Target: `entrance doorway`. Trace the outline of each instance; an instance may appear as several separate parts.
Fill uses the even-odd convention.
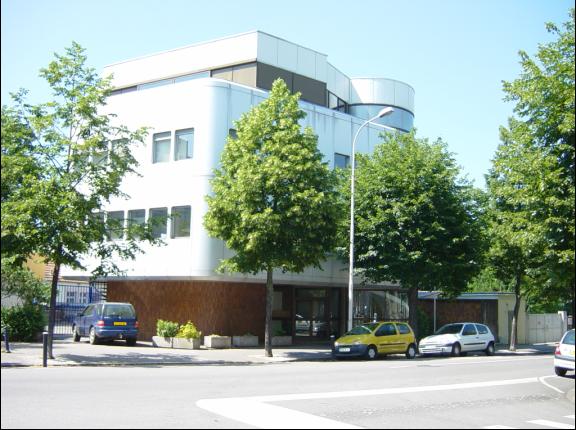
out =
[[[331,334],[334,334],[338,329],[339,321],[340,295],[338,290],[323,288],[295,288],[295,307],[294,330],[295,340],[328,340]]]

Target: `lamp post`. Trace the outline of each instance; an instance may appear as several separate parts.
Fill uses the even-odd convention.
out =
[[[394,110],[392,107],[386,107],[379,111],[377,115],[363,123],[357,131],[352,142],[351,159],[351,192],[350,215],[350,239],[349,262],[348,304],[348,325],[347,330],[350,331],[353,327],[353,298],[354,246],[354,219],[355,199],[354,195],[355,191],[355,149],[356,141],[362,129],[371,122],[384,116],[391,114]]]

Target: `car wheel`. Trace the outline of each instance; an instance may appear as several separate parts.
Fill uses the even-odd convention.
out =
[[[493,341],[492,343],[491,341],[485,351],[486,355],[489,356],[493,356],[495,353],[495,349]]]
[[[567,369],[561,368],[559,367],[555,367],[555,373],[557,376],[564,377],[566,375],[567,371]]]
[[[81,338],[80,333],[79,335],[78,328],[75,326],[73,326],[73,342],[79,342]]]
[[[378,354],[376,347],[375,347],[372,345],[368,347],[366,354],[366,358],[370,360],[373,360],[377,358]]]
[[[455,343],[452,347],[451,356],[455,357],[459,357],[461,354],[461,347],[459,343]]]
[[[416,356],[417,352],[416,348],[414,344],[410,344],[405,354],[407,359],[414,359]]]
[[[89,336],[89,340],[90,344],[95,345],[99,343],[99,340],[96,334],[94,326],[90,328]]]
[[[137,339],[135,338],[127,338],[126,341],[127,346],[129,346],[131,347],[136,345],[137,341]]]

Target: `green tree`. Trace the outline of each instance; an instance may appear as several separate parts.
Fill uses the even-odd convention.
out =
[[[50,303],[49,328],[51,358],[57,287],[61,265],[85,270],[81,258],[91,255],[99,259],[102,264],[93,272],[94,276],[119,272],[115,257],[132,259],[140,249],[134,235],[129,235],[126,242],[111,242],[106,240],[106,228],[122,228],[118,225],[105,225],[101,207],[115,197],[126,197],[121,191],[122,179],[129,174],[136,174],[137,163],[130,151],[134,143],[142,142],[147,132],[144,128],[132,131],[121,125],[114,125],[111,114],[101,113],[111,89],[110,78],[101,79],[92,68],[87,67],[84,49],[74,42],[64,55],[55,54],[55,60],[39,73],[49,84],[53,92],[53,101],[32,106],[26,103],[24,89],[13,96],[16,106],[2,109],[2,256],[22,261],[35,254],[54,264]],[[148,229],[138,226],[132,226],[142,240],[152,240]]]
[[[520,52],[522,75],[512,82],[503,82],[506,100],[515,102],[515,118],[510,118],[507,128],[501,128],[501,144],[495,158],[489,179],[489,187],[492,201],[493,219],[491,235],[494,239],[491,255],[492,263],[501,265],[497,270],[503,282],[514,281],[518,301],[521,296],[539,296],[551,301],[560,299],[571,300],[574,313],[575,199],[575,57],[574,8],[562,31],[553,24],[547,24],[547,29],[558,37],[555,41],[540,46],[534,59],[524,52]],[[514,332],[511,336],[511,349],[516,345],[515,318],[513,322]]]
[[[441,290],[448,296],[454,296],[465,290],[468,282],[478,271],[484,243],[481,228],[482,206],[478,201],[479,194],[464,180],[458,179],[459,169],[441,139],[432,144],[426,139],[417,139],[414,132],[406,134],[385,134],[383,143],[379,145],[371,156],[360,156],[357,169],[355,224],[355,268],[364,278],[372,282],[393,281],[408,289],[410,309],[409,320],[414,329],[418,331],[417,304],[419,289],[432,289]]]
[[[228,248],[236,252],[235,256],[221,263],[221,270],[255,274],[263,271],[267,273],[265,340],[266,355],[272,356],[271,339],[271,323],[274,269],[299,273],[309,266],[319,267],[326,255],[334,246],[340,212],[338,201],[336,176],[322,161],[322,156],[317,147],[317,138],[309,127],[302,131],[299,122],[306,115],[298,106],[299,94],[291,95],[284,81],[278,79],[273,85],[269,98],[244,115],[236,123],[238,139],[229,137],[221,158],[221,168],[215,171],[215,177],[212,181],[213,196],[207,197],[208,209],[204,223],[211,236],[224,240]]]
[[[18,298],[25,304],[44,304],[49,300],[50,294],[50,288],[47,284],[36,278],[29,269],[15,265],[11,259],[7,258],[2,258],[1,263],[1,294],[3,298],[14,296]]]

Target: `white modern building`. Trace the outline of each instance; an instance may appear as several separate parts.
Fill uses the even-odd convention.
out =
[[[229,134],[234,132],[234,123],[240,116],[265,99],[275,79],[282,78],[291,90],[301,92],[301,107],[307,114],[302,126],[310,126],[318,136],[319,148],[330,167],[344,167],[349,163],[352,139],[359,126],[385,106],[394,107],[394,113],[379,120],[382,124],[404,131],[412,130],[414,115],[414,89],[403,82],[381,78],[350,78],[327,61],[326,55],[259,31],[255,31],[159,53],[107,66],[103,75],[113,74],[114,93],[108,100],[107,111],[118,115],[118,122],[134,129],[143,126],[151,127],[146,144],[135,149],[140,175],[126,178],[122,189],[131,199],[112,201],[107,210],[107,217],[141,223],[157,215],[177,215],[157,228],[156,233],[165,239],[166,246],[144,248],[146,252],[135,260],[122,263],[127,277],[107,279],[109,300],[132,302],[139,311],[144,338],[153,335],[157,318],[181,321],[193,320],[204,333],[237,335],[249,332],[262,336],[264,327],[265,276],[215,273],[220,261],[231,255],[222,242],[209,237],[203,226],[203,218],[207,210],[205,196],[211,192],[210,182]],[[346,319],[347,266],[331,257],[325,262],[323,271],[310,269],[301,274],[275,274],[274,320],[277,328],[300,339],[325,338],[342,330]],[[383,285],[357,290],[356,318],[407,318],[407,301],[400,290]],[[367,153],[373,150],[383,129],[370,124],[362,132],[357,143],[357,151]],[[72,272],[63,272],[67,276],[79,275]]]

